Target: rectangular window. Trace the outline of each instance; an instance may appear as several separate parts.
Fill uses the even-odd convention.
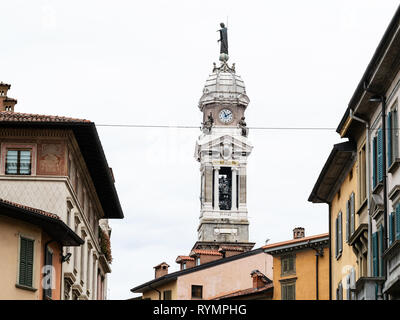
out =
[[[196,266],[199,266],[200,264],[200,257],[196,257]]]
[[[296,300],[295,295],[296,288],[295,283],[295,282],[290,282],[292,283],[282,283],[281,286],[281,299],[284,300]]]
[[[398,140],[397,109],[397,105],[396,107],[392,109],[392,111],[388,113],[387,118],[387,133],[388,131],[387,138],[387,159],[388,167],[394,162],[398,155]]]
[[[171,290],[166,290],[164,291],[163,292],[163,300],[172,300],[171,296],[172,296]]]
[[[339,258],[342,252],[343,245],[342,228],[342,212],[339,212],[338,216],[336,220],[335,227],[336,225],[336,234],[335,238],[336,244],[336,258]]]
[[[289,256],[285,256],[281,257],[281,275],[295,274],[295,256],[293,255],[287,255]]]
[[[191,289],[192,293],[192,300],[193,298],[196,299],[202,299],[202,292],[203,286],[199,285],[192,285]]]
[[[25,286],[32,287],[33,281],[33,268],[34,242],[33,240],[21,237],[20,240],[20,249],[19,272],[19,284]]]
[[[360,193],[360,205],[364,202],[367,196],[366,166],[366,145],[364,144],[359,153],[359,173]]]
[[[339,282],[338,286],[336,290],[336,300],[343,300],[343,287],[342,282]]]
[[[12,175],[31,175],[31,150],[7,150],[6,160],[6,164],[5,173]]]
[[[376,277],[377,277],[379,273],[378,254],[378,239],[377,232],[376,232],[372,234],[372,247],[373,265],[373,276]]]

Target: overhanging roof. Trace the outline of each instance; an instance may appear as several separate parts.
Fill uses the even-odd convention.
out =
[[[64,246],[79,246],[85,242],[71,229],[56,215],[37,209],[11,202],[6,200],[0,199],[0,215],[6,216],[33,224],[42,228],[52,239],[57,241]]]
[[[44,129],[67,129],[72,130],[88,169],[106,218],[118,218],[120,219],[124,217],[111,172],[109,167],[94,123],[87,120],[68,118],[64,117],[8,112],[0,112],[0,128],[21,128]]]
[[[352,142],[348,141],[334,145],[332,150],[320,174],[308,199],[308,201],[315,203],[329,203],[331,200],[338,186],[341,182],[343,178],[349,171],[353,162],[356,150],[356,146]]]
[[[300,250],[308,248],[323,247],[327,247],[329,243],[329,233],[313,236],[295,239],[279,243],[264,246],[264,252],[268,253],[272,255],[279,254],[291,251]]]

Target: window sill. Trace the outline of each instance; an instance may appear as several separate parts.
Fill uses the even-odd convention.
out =
[[[375,187],[372,192],[374,194],[379,194],[383,188],[383,183],[381,180]]]
[[[38,290],[35,288],[24,285],[19,284],[15,284],[15,287],[21,289],[33,292],[35,292]]]
[[[360,215],[362,211],[363,211],[367,204],[367,197],[362,203],[356,213],[358,215]]]
[[[389,173],[394,174],[400,166],[400,158],[396,158],[390,166],[389,165],[388,171]]]
[[[284,277],[292,276],[296,275],[296,271],[290,271],[292,272],[281,273],[281,275],[279,276]]]

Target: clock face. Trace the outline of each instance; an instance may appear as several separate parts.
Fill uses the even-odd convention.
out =
[[[222,109],[219,114],[219,119],[224,123],[230,123],[233,119],[233,115],[231,110],[227,109]]]

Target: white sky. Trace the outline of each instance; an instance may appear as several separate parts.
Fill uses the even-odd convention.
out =
[[[205,82],[219,56],[218,33],[219,23],[228,19],[230,63],[235,62],[237,73],[243,77],[250,101],[245,120],[249,126],[296,127],[332,127],[336,128],[359,81],[398,5],[396,0],[276,1],[70,1],[16,1],[1,2],[1,20],[0,81],[13,84],[8,96],[18,99],[17,112],[61,115],[89,119],[99,124],[153,124],[200,125],[202,118],[197,105]],[[131,297],[130,288],[154,278],[153,267],[162,261],[169,263],[173,272],[179,269],[174,261],[177,255],[188,254],[197,238],[200,182],[199,165],[193,157],[196,138],[200,133],[198,129],[177,130],[97,127],[109,164],[113,169],[125,219],[111,221],[112,231],[113,272],[109,278],[109,299],[123,299]],[[268,131],[252,130],[249,137],[254,146],[248,165],[248,203],[250,226],[250,238],[259,248],[269,237],[270,243],[290,239],[295,226],[305,227],[307,235],[328,232],[328,209],[326,205],[312,205],[306,201],[333,144],[341,141],[336,131]]]

